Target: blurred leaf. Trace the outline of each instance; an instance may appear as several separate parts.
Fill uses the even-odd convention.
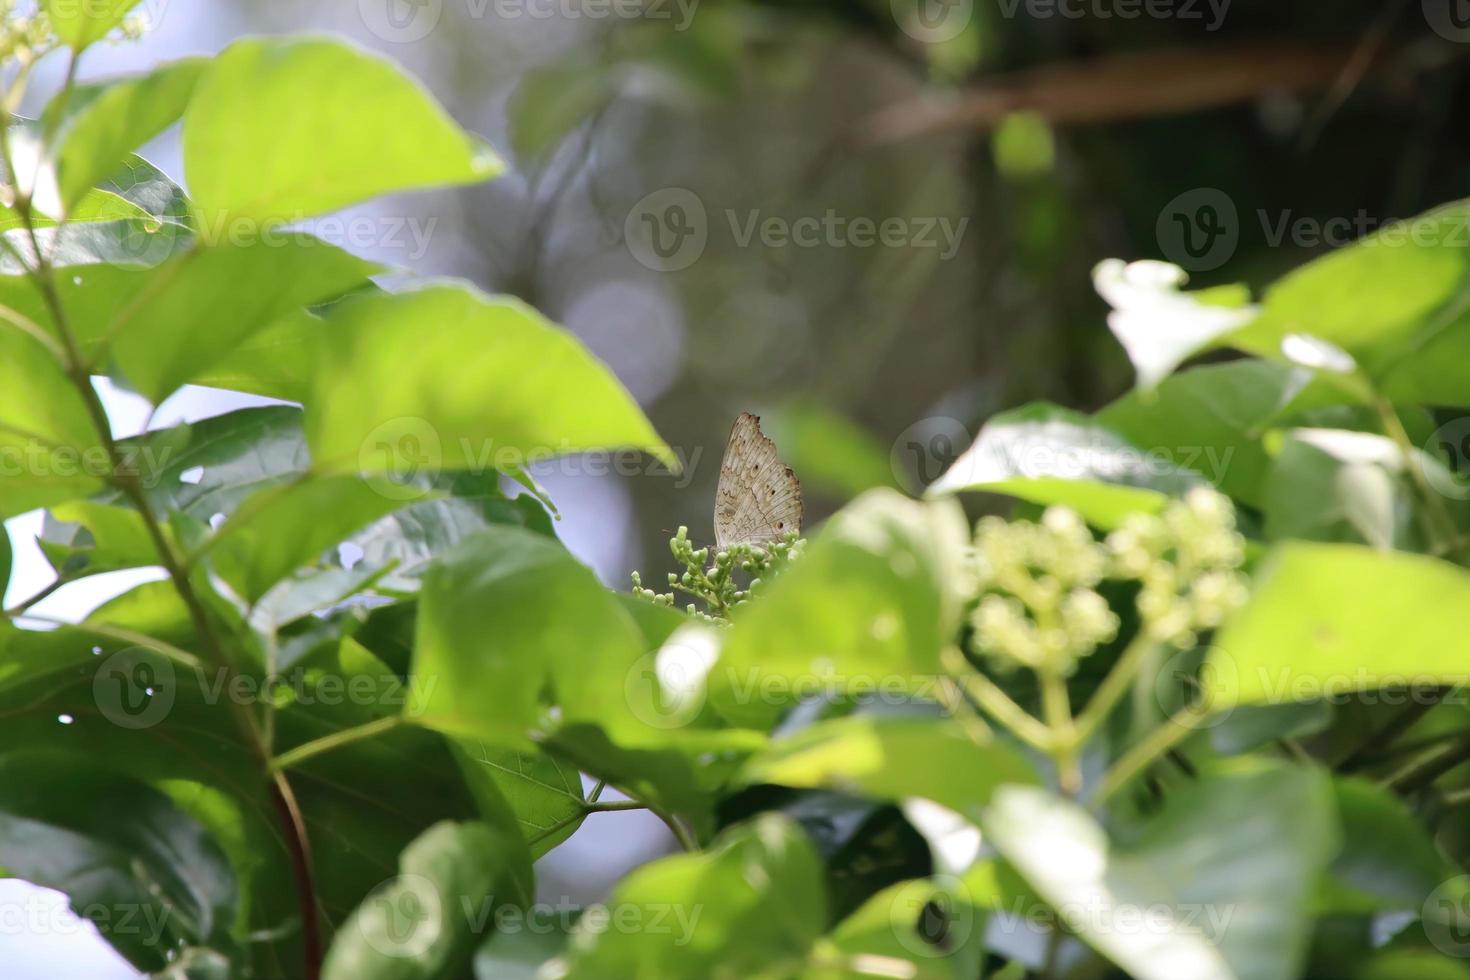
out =
[[[41,119],[47,131],[55,134],[51,140],[61,201],[68,214],[95,187],[118,171],[131,153],[174,123],[182,114],[208,59],[188,58],[160,65],[146,73],[103,83],[77,85],[52,99]]]
[[[337,934],[323,966],[323,980],[455,980],[463,976],[479,940],[493,927],[496,908],[501,905],[528,906],[534,897],[531,863],[523,843],[485,824],[443,822],[427,830],[401,854],[399,875],[369,897]]]
[[[85,403],[54,357],[40,342],[8,324],[0,321],[0,391],[6,393],[0,407],[0,519],[94,493],[102,488],[101,476],[109,471],[111,462],[93,426]]]
[[[1261,442],[1265,432],[1311,381],[1310,373],[1300,368],[1249,358],[1224,364],[1198,367],[1169,376],[1152,393],[1135,389],[1095,414],[1097,421],[1139,448],[1197,472],[1235,500],[1254,506],[1261,505],[1270,459]]]
[[[615,889],[604,915],[586,915],[577,923],[568,957],[568,980],[616,977],[659,977],[756,976],[774,964],[803,959],[826,925],[826,902],[822,890],[821,866],[809,843],[789,821],[768,815],[728,831],[706,852],[665,858],[631,872]],[[659,928],[653,928],[652,916],[660,915]],[[639,925],[632,929],[625,925],[630,919]]]
[[[937,880],[916,879],[893,885],[877,894],[841,922],[820,942],[818,949],[838,954],[817,956],[821,961],[846,960],[850,969],[809,967],[802,980],[834,980],[874,975],[861,969],[859,964],[871,964],[874,969],[917,980],[971,980],[980,975],[984,954],[982,915]]]
[[[1420,403],[1465,405],[1470,387],[1470,316],[1465,305],[1470,285],[1470,255],[1465,248],[1470,206],[1461,201],[1391,225],[1297,269],[1277,282],[1265,295],[1262,318],[1232,337],[1231,342],[1267,356],[1280,357],[1282,340],[1293,334],[1323,339],[1347,351],[1389,397]]]
[[[71,579],[127,568],[157,565],[160,558],[141,515],[133,508],[88,501],[75,501],[53,507],[37,542],[59,575]]]
[[[601,65],[588,65],[580,56],[575,63],[545,65],[525,72],[521,77],[509,107],[511,144],[518,160],[527,163],[541,162],[558,148],[569,134],[594,116],[617,93],[614,73]]]
[[[139,0],[42,0],[42,5],[56,34],[74,49],[78,51],[103,38],[114,28],[121,24],[131,9],[139,4]]]
[[[1111,839],[1084,808],[1040,789],[1007,786],[999,792],[981,822],[988,839],[1080,937],[1138,980],[1176,980],[1180,977],[1267,980],[1296,978],[1307,946],[1310,886],[1336,849],[1331,790],[1326,777],[1308,768],[1261,762],[1212,773],[1169,793],[1161,813]]]
[[[818,723],[790,737],[779,739],[750,760],[742,772],[742,780],[799,787],[826,788],[897,801],[912,797],[924,797],[962,814],[984,804],[998,785],[1006,783],[1037,783],[1037,775],[1025,759],[1003,743],[978,746],[952,720],[935,717],[863,714]]]
[[[235,881],[224,855],[199,825],[153,788],[61,752],[32,752],[0,756],[0,865],[7,874],[66,893],[76,914],[93,922],[106,939],[136,967],[149,971],[162,968],[181,944],[194,945],[227,939],[234,915]]]
[[[379,268],[309,235],[286,235],[245,246],[223,245],[194,249],[151,271],[124,273],[96,270],[78,276],[77,291],[89,290],[88,301],[102,308],[86,321],[94,325],[88,335],[111,338],[111,349],[127,382],[156,403],[184,384],[197,379],[254,332],[300,308],[339,295],[364,283]],[[207,316],[210,330],[198,330],[198,323]]]
[[[1444,882],[1460,874],[1455,865],[1439,852],[1428,832],[1403,801],[1388,790],[1363,778],[1339,778],[1334,782],[1338,812],[1343,832],[1343,846],[1328,870],[1333,884],[1367,900],[1367,904],[1354,906],[1357,910],[1420,912],[1429,896]]]
[[[788,406],[766,416],[767,428],[781,449],[784,458],[800,475],[803,488],[840,500],[847,500],[875,487],[892,487],[895,482],[888,453],[870,433],[836,411],[812,400]]]
[[[400,505],[400,501],[384,497],[356,476],[309,477],[280,487],[268,487],[245,499],[238,510],[221,526],[207,545],[214,568],[249,602],[254,602],[294,570],[317,560],[323,552]]]
[[[490,298],[465,285],[444,283],[401,293],[352,297],[335,306],[323,331],[307,416],[307,437],[317,464],[327,469],[390,473],[467,469],[478,473],[590,449],[639,448],[669,463],[674,458],[625,389],[574,337],[515,300]]]
[[[1054,405],[1039,403],[991,417],[974,443],[927,492],[933,496],[964,490],[982,490],[1005,494],[1041,505],[1063,504],[1079,512],[1087,522],[1107,530],[1118,525],[1130,513],[1159,511],[1171,498],[1205,482],[1201,476],[1171,460],[1153,457],[1102,423]]]
[[[390,192],[478,182],[499,175],[504,165],[480,140],[462,131],[421,85],[382,58],[339,41],[320,38],[246,38],[225,48],[199,83],[184,120],[183,153],[187,182],[210,235],[228,234],[239,221],[254,227],[297,221]]]
[[[1459,652],[1459,611],[1470,601],[1470,574],[1439,559],[1349,545],[1293,542],[1277,546],[1258,567],[1250,600],[1217,635],[1205,670],[1205,698],[1222,708],[1240,704],[1318,700],[1346,692],[1370,690],[1385,686],[1464,684],[1467,666]]]
[[[496,932],[479,948],[474,960],[474,980],[540,980],[545,976],[541,971],[543,964],[562,953],[568,938],[564,921],[554,919],[549,923],[511,932]]]
[[[970,535],[960,510],[952,501],[920,503],[889,490],[873,490],[830,519],[797,560],[770,583],[760,600],[741,606],[708,681],[710,703],[729,721],[748,728],[769,729],[783,711],[801,698],[828,690],[918,692],[938,674],[939,652],[958,629],[960,561]]]
[[[1265,530],[1269,539],[1295,538],[1368,544],[1378,549],[1425,550],[1427,544],[1417,490],[1405,469],[1403,455],[1392,439],[1369,433],[1320,429],[1296,429],[1285,434],[1266,485]],[[1437,460],[1416,449],[1412,463],[1433,481],[1455,481],[1453,475]]]

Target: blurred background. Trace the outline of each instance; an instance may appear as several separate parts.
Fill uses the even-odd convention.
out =
[[[1258,289],[1286,270],[1387,223],[1470,193],[1470,4],[1457,0],[853,0],[746,3],[710,0],[142,0],[150,30],[141,42],[96,47],[83,62],[84,79],[142,69],[166,58],[217,51],[241,34],[331,30],[410,68],[464,126],[484,134],[511,161],[511,174],[486,186],[386,200],[313,225],[321,236],[384,262],[520,296],[577,333],[622,379],[687,465],[677,476],[640,457],[564,460],[538,473],[561,510],[561,536],[615,588],[637,567],[658,582],[670,564],[666,541],[680,524],[708,542],[720,455],[735,415],[756,411],[805,485],[809,527],[860,490],[882,483],[916,490],[939,474],[991,413],[1038,397],[1089,410],[1124,392],[1133,378],[1091,285],[1090,270],[1103,257],[1168,259],[1190,271],[1194,287],[1240,281]],[[25,903],[43,927],[0,930],[6,977],[130,977],[125,965],[66,915],[64,899],[0,881],[0,908]],[[656,820],[617,812],[598,816],[539,868],[542,900],[594,901],[625,871],[666,847]],[[9,523],[20,561],[9,603],[45,585],[34,514]],[[61,591],[41,611],[73,617],[137,581],[99,577]],[[194,388],[175,397],[154,424],[219,413],[247,400]],[[115,428],[131,435],[147,410],[134,396],[108,391]],[[175,132],[144,153],[183,181]],[[40,73],[27,112],[36,113],[63,67]]]

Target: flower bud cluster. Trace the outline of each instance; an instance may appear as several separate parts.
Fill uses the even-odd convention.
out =
[[[643,586],[641,575],[635,571],[632,575],[634,593],[655,603],[673,607],[676,593],[681,592],[702,602],[704,609],[692,601],[686,605],[686,611],[699,618],[718,623],[727,621],[729,612],[761,592],[770,580],[801,553],[804,542],[795,532],[789,532],[781,539],[761,545],[741,543],[713,553],[710,547],[696,549],[689,540],[687,527],[681,526],[669,543],[672,556],[685,568],[682,573],[669,572],[667,580],[668,592],[661,593]]]

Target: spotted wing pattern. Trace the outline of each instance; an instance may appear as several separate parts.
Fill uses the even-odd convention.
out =
[[[715,519],[716,544],[720,550],[737,543],[763,544],[779,539],[789,532],[800,531],[803,509],[800,485],[792,469],[779,460],[775,443],[761,432],[758,416],[742,412],[733,426],[722,465],[717,492]]]

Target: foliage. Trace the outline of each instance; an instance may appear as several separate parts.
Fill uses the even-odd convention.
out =
[[[23,601],[0,624],[0,867],[62,893],[132,965],[160,976],[547,977],[1240,977],[1462,975],[1470,841],[1456,815],[1470,799],[1460,617],[1470,591],[1464,407],[1470,406],[1470,336],[1462,203],[1364,240],[1288,276],[1253,305],[1182,293],[1177,270],[1107,266],[1096,277],[1141,384],[1093,416],[1041,404],[999,415],[924,501],[885,488],[862,494],[804,542],[696,550],[679,530],[668,595],[612,593],[564,549],[536,493],[506,497],[501,478],[528,485],[527,465],[555,454],[626,448],[673,458],[626,390],[570,335],[523,304],[448,282],[381,291],[372,265],[281,225],[386,193],[490,179],[500,163],[399,70],[338,41],[263,39],[82,92],[69,75],[40,120],[2,118],[8,220],[0,234],[0,516],[50,509],[43,545],[63,584],[103,571],[160,566],[166,573],[68,625],[42,622]],[[535,900],[533,861],[595,811],[649,808],[686,851],[629,873],[606,906],[551,923]],[[100,375],[158,402],[185,384],[207,383],[299,401],[117,439],[91,383]],[[68,45],[74,57],[123,23],[126,3],[53,4],[3,37],[21,85],[36,57]],[[132,151],[179,119],[192,198]],[[1017,498],[1017,519],[969,522],[953,494],[973,489]],[[1189,358],[1229,345],[1247,356],[1187,369]],[[674,589],[704,601],[704,612],[673,610]]]

